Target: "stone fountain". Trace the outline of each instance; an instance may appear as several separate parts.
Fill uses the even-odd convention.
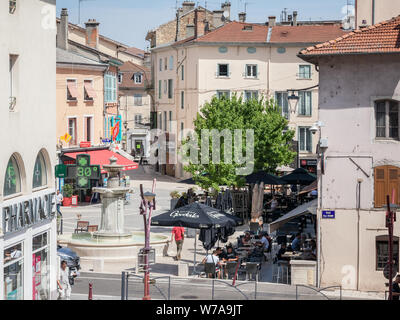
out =
[[[130,233],[124,231],[124,205],[125,197],[128,192],[133,192],[130,188],[120,186],[120,181],[119,174],[122,170],[124,166],[116,164],[117,160],[116,158],[112,157],[109,165],[103,165],[103,167],[108,173],[107,187],[103,188],[99,187],[93,188],[93,192],[98,192],[100,195],[102,205],[101,216],[101,222],[99,230],[93,234],[93,238],[112,238],[116,239],[120,238],[131,237]]]
[[[116,164],[117,158],[111,157],[109,165],[103,165],[103,167],[108,173],[107,187],[103,188],[98,187],[93,188],[93,192],[99,192],[102,204],[101,211],[101,222],[98,232],[90,233],[67,234],[58,236],[58,243],[63,246],[67,246],[76,252],[80,256],[82,271],[109,272],[123,271],[134,266],[139,251],[144,245],[144,232],[127,232],[124,228],[124,207],[125,197],[128,192],[132,192],[131,188],[121,186],[119,176],[123,166]],[[169,242],[170,235],[152,234],[150,238],[151,246],[156,249],[156,254],[161,256],[165,245]]]

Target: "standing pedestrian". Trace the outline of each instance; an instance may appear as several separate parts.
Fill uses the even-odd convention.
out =
[[[58,300],[70,300],[71,292],[71,286],[69,280],[69,276],[70,272],[66,261],[64,260],[61,262],[61,266],[58,275],[57,283],[58,287],[58,291],[59,295]]]
[[[60,210],[61,205],[63,201],[63,195],[59,192],[61,191],[57,190],[56,199],[56,208],[57,212],[61,217],[62,215],[62,214]]]
[[[398,274],[395,279],[392,286],[392,300],[399,300],[400,296],[400,285],[399,287],[400,279],[400,274]]]
[[[182,227],[174,227],[172,231],[171,242],[175,236],[175,240],[177,248],[177,254],[175,258],[173,259],[177,260],[180,260],[181,258],[181,254],[183,246],[184,239],[184,235],[185,229]]]

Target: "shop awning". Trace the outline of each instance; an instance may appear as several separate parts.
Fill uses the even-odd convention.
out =
[[[75,82],[67,82],[67,87],[70,94],[73,99],[77,99],[78,95],[78,90],[77,90]]]
[[[100,165],[102,169],[101,172],[106,173],[103,169],[103,164],[109,164],[111,156],[117,158],[117,165],[124,165],[123,171],[134,170],[138,168],[138,164],[128,159],[117,153],[113,152],[109,150],[92,150],[94,151],[76,152],[64,153],[65,156],[75,159],[77,155],[82,154],[90,154],[90,160],[92,165]]]
[[[298,195],[308,193],[314,190],[317,190],[318,188],[318,180],[315,180],[314,182],[307,186],[302,189],[298,194]]]
[[[278,229],[285,224],[291,220],[297,217],[310,213],[316,216],[317,204],[318,199],[315,199],[311,201],[303,204],[302,204],[280,218],[276,220],[269,224],[269,231],[270,233]]]

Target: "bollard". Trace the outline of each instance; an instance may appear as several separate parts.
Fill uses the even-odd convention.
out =
[[[89,283],[89,291],[88,300],[93,300],[93,288],[92,283]]]

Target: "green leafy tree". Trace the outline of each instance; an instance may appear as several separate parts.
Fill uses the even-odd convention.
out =
[[[242,97],[233,96],[232,99],[223,98],[219,99],[215,97],[203,106],[194,121],[195,135],[189,136],[183,143],[182,154],[187,156],[196,149],[199,162],[191,161],[183,168],[192,174],[196,183],[204,189],[212,188],[218,190],[220,185],[239,186],[244,184],[244,178],[237,174],[237,169],[245,166],[231,155],[241,151],[243,156],[246,154],[246,129],[254,130],[254,159],[251,163],[254,167],[254,171],[263,170],[273,173],[278,166],[291,164],[296,154],[290,150],[290,143],[294,136],[294,130],[286,130],[288,122],[281,114],[281,110],[274,100],[255,99],[243,101]],[[210,137],[203,136],[203,139],[208,139],[208,157],[209,163],[204,163],[201,159],[202,132],[213,129],[220,130],[229,130],[233,137],[235,129],[242,129],[242,143],[241,150],[234,150],[234,142],[232,146],[232,151],[225,160],[224,155],[224,148],[231,146],[223,137],[218,143]],[[219,148],[221,162],[213,161],[212,155]],[[190,152],[188,146],[193,146]]]

